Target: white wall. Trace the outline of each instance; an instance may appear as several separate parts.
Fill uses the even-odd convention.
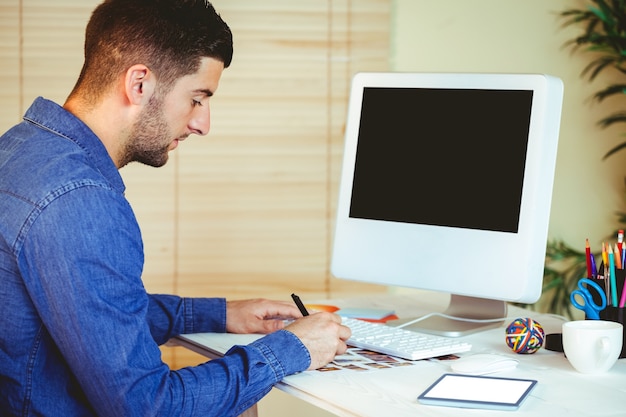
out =
[[[603,161],[602,156],[616,144],[624,140],[619,129],[604,131],[595,125],[597,120],[613,112],[619,103],[591,104],[588,98],[604,84],[598,79],[592,85],[579,75],[591,58],[585,54],[573,54],[562,45],[579,33],[577,28],[562,28],[562,21],[557,15],[561,10],[586,4],[581,0],[520,0],[395,0],[392,42],[392,69],[399,71],[489,72],[518,72],[547,73],[560,77],[565,84],[564,102],[550,228],[550,238],[561,239],[583,251],[587,236],[595,250],[610,232],[620,227],[615,212],[624,208],[624,185],[626,150]]]

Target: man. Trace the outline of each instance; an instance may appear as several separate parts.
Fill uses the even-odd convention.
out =
[[[143,250],[139,228],[124,194],[124,185],[117,170],[134,161],[157,167],[165,164],[171,151],[190,134],[207,135],[210,124],[209,102],[224,69],[231,64],[232,40],[229,28],[206,0],[107,0],[95,9],[86,30],[85,62],[78,81],[63,107],[41,98],[35,100],[20,123],[0,137],[0,301],[3,313],[0,317],[0,410],[7,416],[224,416],[240,414],[264,396],[276,382],[289,374],[326,365],[336,354],[345,352],[350,332],[336,315],[325,313],[314,314],[303,318],[293,303],[262,300],[231,301],[147,294],[142,284]],[[224,358],[173,372],[162,362],[158,346],[177,334],[208,331],[270,333],[249,346],[233,348]],[[282,317],[297,319],[284,329]]]

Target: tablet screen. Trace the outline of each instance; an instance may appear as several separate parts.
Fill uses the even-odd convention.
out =
[[[418,401],[425,404],[472,408],[505,409],[517,409],[522,402],[534,387],[537,381],[533,380],[465,375],[450,374],[445,374],[418,397]]]

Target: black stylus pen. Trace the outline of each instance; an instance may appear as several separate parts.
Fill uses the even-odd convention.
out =
[[[306,308],[299,297],[296,294],[292,293],[291,296],[294,302],[302,314],[304,316],[308,316],[309,314]]]

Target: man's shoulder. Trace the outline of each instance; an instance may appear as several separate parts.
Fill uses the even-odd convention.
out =
[[[89,157],[87,153],[76,144],[61,137],[41,131],[33,135],[15,138],[8,136],[3,136],[1,141],[8,143],[13,142],[10,146],[0,146],[0,191],[8,192],[18,195],[24,195],[48,192],[56,188],[65,187],[72,183],[85,182],[107,186],[108,182]]]
[[[119,174],[102,143],[82,122],[53,102],[38,98],[28,110],[23,121],[0,137],[0,193],[4,192],[36,201],[54,190],[85,184],[96,185],[117,190],[121,195],[124,191],[123,183]]]

